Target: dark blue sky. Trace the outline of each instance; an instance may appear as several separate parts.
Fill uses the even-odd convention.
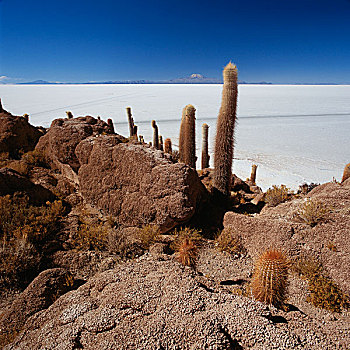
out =
[[[238,65],[239,79],[247,81],[267,81],[276,83],[313,82],[350,83],[350,0],[266,0],[216,1],[130,0],[83,0],[0,0],[1,33],[0,38],[0,75],[4,81],[15,78],[25,81],[37,79],[68,82],[141,79],[152,80],[162,80],[186,76],[194,72],[216,78],[221,76],[221,69],[230,59]]]

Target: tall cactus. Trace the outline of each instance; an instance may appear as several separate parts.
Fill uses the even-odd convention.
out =
[[[253,164],[252,167],[250,179],[250,181],[253,185],[254,184],[256,183],[256,177],[257,165]]]
[[[3,113],[4,111],[3,107],[2,106],[2,102],[0,97],[0,113]]]
[[[159,149],[159,142],[158,127],[155,120],[154,121],[153,119],[151,124],[153,129],[153,147],[156,147],[154,148]]]
[[[133,137],[134,135],[134,121],[132,117],[131,109],[132,108],[128,107],[126,109],[128,119],[129,127],[129,133],[130,137]]]
[[[229,195],[232,173],[232,166],[234,142],[234,131],[236,119],[236,110],[238,89],[237,84],[237,68],[230,62],[225,68],[223,72],[224,81],[221,106],[218,117],[214,156],[214,182],[213,186],[216,190],[225,195]]]
[[[346,165],[344,169],[342,180],[341,182],[343,182],[349,178],[350,178],[350,163]]]
[[[195,113],[196,109],[191,105],[187,105],[184,109],[180,128],[179,145],[180,161],[186,164],[195,169],[196,168],[195,141]]]
[[[208,131],[209,127],[205,122],[202,126],[202,154],[201,165],[202,169],[209,168],[209,161],[210,157],[208,151]]]
[[[285,299],[289,266],[286,257],[279,251],[271,249],[262,254],[257,261],[252,279],[252,292],[255,298],[259,301],[279,307],[282,307]]]
[[[168,138],[164,140],[164,149],[165,153],[172,154],[172,143],[170,138]]]
[[[162,152],[164,150],[163,145],[163,138],[160,134],[159,139],[159,148]]]

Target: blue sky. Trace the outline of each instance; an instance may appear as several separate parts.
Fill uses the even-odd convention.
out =
[[[83,0],[0,0],[0,81],[28,81],[38,79],[53,81],[74,82],[145,79],[150,80],[163,80],[187,76],[192,73],[200,73],[208,77],[219,78],[224,65],[230,60],[238,65],[240,79],[251,82],[258,81],[267,81],[275,83],[350,83],[350,0],[267,0],[217,1],[129,0]]]

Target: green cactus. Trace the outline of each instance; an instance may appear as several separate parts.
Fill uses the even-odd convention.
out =
[[[209,168],[209,161],[210,157],[208,151],[208,131],[209,127],[205,122],[202,126],[202,154],[201,165],[202,169]]]
[[[253,164],[252,167],[250,178],[250,182],[253,184],[257,183],[256,182],[256,177],[257,165]]]
[[[153,146],[157,149],[159,149],[159,140],[158,131],[158,127],[155,120],[154,121],[153,119],[151,124],[153,129]]]
[[[252,280],[252,292],[256,300],[278,307],[283,307],[286,295],[288,272],[289,265],[284,254],[274,249],[271,249],[264,252],[259,258],[256,263]]]
[[[164,140],[164,151],[169,154],[172,154],[172,143],[170,138],[168,138]]]
[[[196,168],[195,141],[195,113],[196,109],[191,105],[187,105],[184,109],[180,128],[179,145],[180,161],[186,164],[195,169]]]
[[[350,163],[346,165],[344,169],[342,180],[341,182],[343,183],[343,182],[349,178],[350,178]]]
[[[214,156],[214,182],[213,187],[220,193],[227,195],[229,194],[232,175],[232,166],[234,142],[234,131],[236,119],[236,110],[238,89],[237,86],[237,68],[230,62],[225,68],[223,72],[224,81],[221,106],[218,117]]]

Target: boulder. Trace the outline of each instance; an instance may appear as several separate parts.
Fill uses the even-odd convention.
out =
[[[49,130],[45,136],[41,138],[36,147],[39,151],[44,151],[50,162],[53,167],[58,169],[63,173],[71,180],[75,181],[74,175],[71,174],[70,168],[77,172],[80,165],[75,153],[75,149],[79,142],[90,136],[94,136],[102,134],[115,134],[112,126],[99,119],[96,119],[90,116],[82,117],[68,119],[57,119],[52,122]],[[71,167],[67,167],[68,164]]]
[[[27,318],[40,311],[47,308],[60,296],[72,288],[73,282],[66,270],[61,268],[56,268],[42,271],[21,294],[15,299],[10,307],[1,315],[0,322],[0,337],[6,333],[10,333],[21,330]]]
[[[5,152],[9,153],[11,158],[18,158],[21,153],[25,153],[34,149],[39,139],[43,135],[43,131],[31,125],[25,117],[19,116],[14,116],[4,110],[0,106],[0,153]]]
[[[180,224],[187,222],[194,214],[201,195],[205,193],[205,188],[199,179],[196,171],[183,163],[174,163],[169,155],[145,145],[124,143],[116,136],[103,135],[97,138],[91,137],[84,140],[77,146],[76,154],[81,165],[78,173],[81,193],[87,202],[101,209],[107,214],[115,216],[118,223],[125,226],[140,226],[144,224],[157,224],[163,233]]]
[[[44,203],[47,201],[53,201],[55,198],[51,191],[45,188],[39,184],[35,184],[25,177],[20,174],[14,170],[5,167],[0,169],[0,196],[8,195],[9,194],[13,194],[16,192],[21,192],[27,194],[32,204],[39,205]]]

